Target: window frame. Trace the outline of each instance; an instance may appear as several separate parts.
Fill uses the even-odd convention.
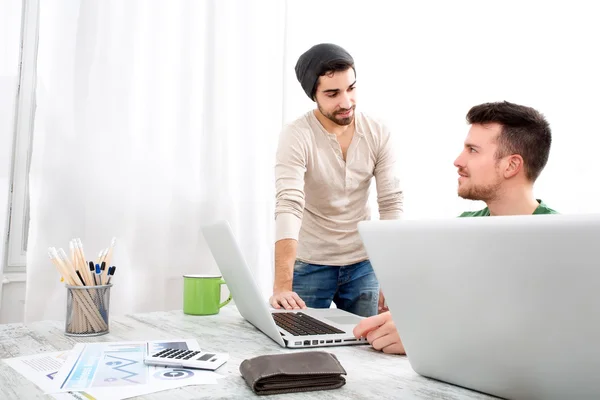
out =
[[[3,273],[12,275],[13,280],[21,280],[14,274],[26,274],[26,254],[29,226],[29,171],[31,159],[35,112],[36,108],[36,85],[39,20],[39,0],[22,0],[21,37],[19,61],[19,71],[15,110],[15,117],[12,152],[11,157],[11,177],[9,191],[9,205],[6,237],[5,266]]]

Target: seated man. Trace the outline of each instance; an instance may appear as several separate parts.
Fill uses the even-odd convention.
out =
[[[547,206],[533,195],[533,185],[547,163],[551,144],[551,131],[548,123],[542,114],[531,108],[506,102],[481,104],[473,107],[467,114],[467,121],[471,126],[464,144],[464,149],[454,163],[458,170],[458,195],[464,199],[485,201],[487,207],[479,211],[462,213],[459,217],[498,216],[540,214],[557,214],[554,210]],[[354,330],[354,336],[365,337],[375,349],[394,354],[405,354],[404,348],[389,311],[360,321]]]

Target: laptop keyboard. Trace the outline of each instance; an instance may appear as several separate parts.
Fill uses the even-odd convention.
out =
[[[302,336],[346,333],[338,329],[301,312],[296,313],[272,313],[273,318],[277,326],[289,332],[295,336]]]

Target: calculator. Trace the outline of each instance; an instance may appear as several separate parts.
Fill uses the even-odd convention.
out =
[[[149,365],[170,367],[171,368],[185,368],[211,370],[215,370],[225,363],[229,357],[227,353],[220,353],[208,352],[200,350],[194,350],[167,348],[153,354],[147,354],[144,359],[145,364]]]

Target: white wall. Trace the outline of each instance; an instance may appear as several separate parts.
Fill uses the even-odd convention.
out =
[[[14,103],[16,87],[16,80],[11,77],[4,77],[0,76],[0,232],[2,232],[2,242],[4,242],[8,220],[8,200],[11,169],[12,139],[14,124]],[[4,243],[0,247],[0,260],[4,260],[5,252],[5,247]]]
[[[25,282],[18,281],[6,284],[3,286],[2,295],[3,296],[2,303],[0,310],[0,324],[21,322],[23,321],[25,298]]]
[[[506,0],[501,3],[472,0],[371,1],[349,0],[342,3],[324,0],[289,1],[287,35],[287,50],[285,119],[294,119],[314,105],[303,92],[294,75],[294,64],[301,53],[318,42],[333,42],[346,48],[356,58],[358,107],[389,122],[396,140],[405,192],[405,217],[410,218],[453,217],[463,211],[484,207],[481,203],[459,199],[456,193],[457,175],[453,162],[459,153],[468,130],[464,117],[470,107],[479,103],[505,100],[534,107],[546,115],[553,131],[553,143],[548,164],[536,184],[535,194],[561,213],[598,212],[600,165],[596,162],[600,139],[597,116],[600,105],[600,59],[597,40],[600,34],[595,3],[578,0],[569,3],[534,0],[522,1]]]
[[[14,124],[14,106],[16,95],[16,78],[4,76],[0,76],[0,232],[2,232],[2,243],[0,247],[0,260],[4,265],[6,246],[5,242],[8,220],[8,211],[9,189],[11,169],[12,144]],[[24,301],[25,287],[24,282],[4,283],[0,289],[0,323],[14,322],[22,320],[23,307],[23,303],[19,303],[19,299]],[[10,303],[17,304],[15,305],[8,305]],[[0,283],[2,278],[0,275]]]
[[[15,105],[16,97],[20,39],[21,9],[21,1],[0,0],[0,151],[0,235],[1,239],[0,246],[0,276],[5,262],[6,240],[8,217],[9,191],[14,125]],[[25,282],[15,282],[2,284],[2,275],[0,278],[0,323],[16,322],[22,320],[25,291]]]

